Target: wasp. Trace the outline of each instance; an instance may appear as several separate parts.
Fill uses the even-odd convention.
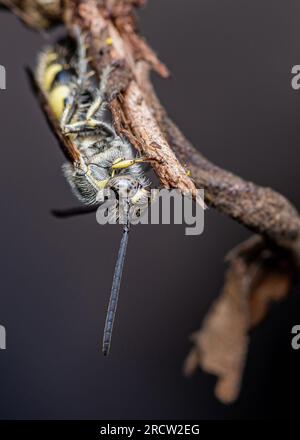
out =
[[[145,175],[144,166],[145,159],[136,155],[134,148],[128,140],[117,133],[114,126],[107,95],[107,85],[111,74],[116,67],[114,63],[105,67],[98,83],[87,56],[84,37],[77,31],[75,49],[68,43],[59,43],[53,46],[46,47],[39,55],[34,77],[35,83],[54,130],[62,143],[69,159],[63,166],[63,172],[74,194],[83,204],[94,207],[100,206],[103,201],[103,189],[110,189],[118,194],[123,193],[128,195],[126,200],[127,214],[115,269],[104,331],[103,344],[103,353],[107,355],[110,349],[113,326],[116,312],[130,228],[130,208],[139,205],[147,204],[149,200],[149,181]]]

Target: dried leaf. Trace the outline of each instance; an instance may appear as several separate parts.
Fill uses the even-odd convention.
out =
[[[215,302],[204,321],[201,329],[191,337],[195,345],[186,359],[184,369],[185,375],[191,375],[199,365],[204,371],[218,376],[215,392],[217,398],[224,403],[232,403],[238,396],[249,343],[249,330],[263,320],[271,303],[283,299],[290,291],[295,275],[294,263],[290,255],[278,248],[269,248],[263,239],[254,237],[230,254],[230,264],[222,294]]]

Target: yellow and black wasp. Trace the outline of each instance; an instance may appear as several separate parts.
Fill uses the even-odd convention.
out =
[[[103,341],[103,351],[106,356],[109,352],[113,326],[117,305],[130,227],[130,207],[148,203],[149,197],[149,182],[145,175],[142,163],[144,159],[136,156],[134,148],[128,140],[117,134],[114,127],[106,93],[109,78],[116,65],[112,64],[105,68],[98,84],[88,60],[83,36],[78,31],[75,47],[69,41],[45,48],[38,57],[38,61],[33,80],[36,86],[50,122],[64,149],[69,160],[63,167],[63,172],[74,193],[83,204],[96,207],[100,205],[103,200],[103,189],[111,189],[117,193],[125,192],[129,195],[126,201],[128,209],[113,279],[112,288],[105,325]]]

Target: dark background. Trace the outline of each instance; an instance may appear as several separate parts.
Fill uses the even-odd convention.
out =
[[[182,363],[190,347],[188,335],[197,329],[222,285],[225,268],[224,254],[250,234],[241,226],[211,209],[207,212],[204,235],[197,237],[186,237],[182,226],[152,226],[136,228],[131,237],[111,355],[107,360],[101,354],[102,332],[120,233],[119,227],[98,227],[93,215],[62,221],[52,218],[49,209],[69,207],[77,204],[61,174],[62,155],[29,88],[23,69],[25,65],[34,65],[36,55],[44,43],[43,37],[27,29],[10,14],[0,13],[0,63],[7,68],[7,91],[0,91],[1,137],[0,185],[1,189],[1,274],[0,323],[7,328],[7,351],[0,351],[0,419],[98,418],[195,419],[283,418],[295,416],[300,388],[300,352],[291,350],[291,327],[300,323],[300,288],[282,304],[274,306],[267,320],[253,332],[241,394],[237,402],[227,407],[217,402],[213,394],[215,378],[199,371],[191,380],[182,377]],[[300,64],[300,4],[298,0],[150,0],[147,8],[140,13],[142,31],[174,74],[170,81],[154,78],[159,95],[171,115],[202,153],[218,164],[262,185],[268,185],[280,191],[299,207],[300,91],[294,91],[290,86],[292,65]]]

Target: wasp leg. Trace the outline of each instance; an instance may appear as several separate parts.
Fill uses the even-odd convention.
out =
[[[114,62],[105,67],[101,76],[99,87],[95,93],[94,100],[89,109],[87,113],[86,118],[89,123],[95,123],[95,120],[98,120],[99,116],[101,116],[101,111],[104,111],[107,106],[108,102],[107,95],[108,84],[112,73],[118,65],[118,62]],[[96,115],[99,111],[100,115]]]
[[[100,108],[103,103],[102,96],[101,98],[100,93],[94,100],[89,109],[86,116],[87,122],[93,119],[94,115],[98,112]]]
[[[76,100],[77,92],[75,88],[68,97],[66,101],[65,107],[61,118],[60,124],[61,128],[64,133],[66,132],[65,129],[66,125],[69,124],[76,110]]]
[[[130,167],[136,164],[141,163],[149,162],[149,159],[142,157],[134,159],[126,159],[118,158],[113,164],[111,168],[114,170],[121,169],[125,169]]]
[[[77,42],[78,58],[77,68],[78,78],[78,83],[82,86],[85,82],[86,78],[88,74],[88,60],[87,56],[85,38],[78,27],[76,25],[75,30],[75,37]]]
[[[107,93],[108,85],[111,75],[118,65],[118,63],[117,62],[113,62],[106,67],[105,67],[102,73],[99,85],[99,87],[96,92],[94,99],[94,101],[91,106],[90,110],[87,115],[87,119],[93,118],[97,111],[100,110],[102,105],[106,105],[108,100],[107,99]]]
[[[108,102],[106,97],[106,93],[110,76],[113,71],[117,66],[117,63],[112,63],[104,69],[101,79],[99,87],[94,94],[93,102],[91,104],[87,112],[85,120],[70,124],[70,118],[64,117],[63,121],[63,128],[65,133],[79,133],[79,132],[99,130],[114,137],[116,134],[112,125],[104,121],[104,115],[108,106]],[[77,30],[78,33],[77,38],[79,50],[78,61],[78,68],[77,93],[83,90],[83,88],[89,86],[86,84],[91,72],[87,74],[88,68],[88,61],[86,57],[86,48],[82,34]],[[65,116],[72,114],[72,104],[71,104],[66,106],[65,112]],[[69,99],[76,101],[76,97],[73,96]],[[67,106],[71,109],[67,110]]]
[[[88,73],[88,61],[86,51],[86,47],[84,39],[84,35],[80,31],[80,30],[77,26],[75,29],[75,35],[77,42],[78,53],[77,72],[78,76],[73,88],[72,92],[68,98],[65,107],[61,120],[61,128],[64,133],[68,133],[68,129],[65,128],[70,122],[76,110],[78,99],[80,95],[88,86],[87,82],[91,75],[95,73],[91,71]]]
[[[71,124],[67,124],[63,126],[64,133],[69,134],[77,134],[81,132],[103,132],[108,135],[113,137],[115,136],[115,132],[114,128],[110,124],[103,121],[93,120],[89,120],[91,121],[81,121]]]

